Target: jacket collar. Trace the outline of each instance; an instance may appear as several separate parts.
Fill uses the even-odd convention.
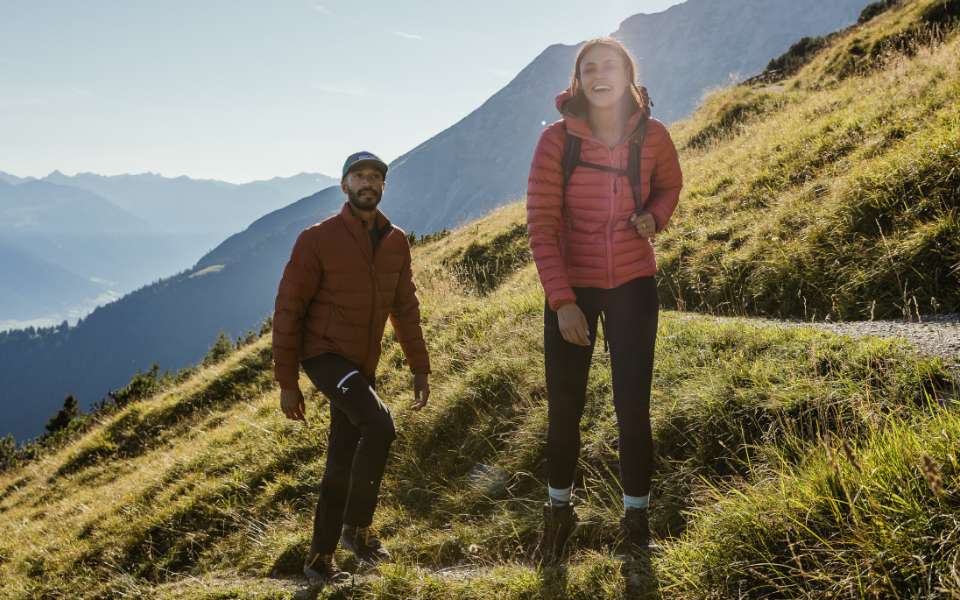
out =
[[[586,118],[572,114],[566,107],[567,104],[573,97],[569,90],[565,90],[556,96],[555,100],[557,109],[561,114],[563,118],[567,132],[578,137],[595,141],[602,144],[603,142],[595,138]],[[624,140],[637,129],[644,115],[642,111],[635,111],[625,124],[624,133]]]
[[[355,226],[364,229],[364,226],[362,222],[353,212],[350,206],[349,201],[345,201],[342,206],[340,214],[350,222],[351,226]],[[382,231],[387,228],[393,226],[387,217],[377,208],[375,215],[375,225],[378,230]]]
[[[348,230],[349,230],[367,258],[372,262],[373,256],[373,249],[371,240],[367,230],[361,219],[354,214],[350,206],[349,201],[345,201],[340,211],[340,215]],[[375,214],[375,226],[381,234],[381,242],[392,229],[392,224],[378,208]]]

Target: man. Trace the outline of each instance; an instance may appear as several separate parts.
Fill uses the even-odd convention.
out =
[[[341,187],[348,197],[339,213],[302,231],[297,239],[279,285],[273,320],[273,347],[275,376],[281,388],[281,407],[287,418],[305,420],[304,398],[298,386],[299,363],[311,381],[330,401],[329,439],[325,471],[316,508],[313,537],[304,568],[307,577],[318,582],[337,582],[349,576],[336,568],[333,557],[338,540],[363,562],[375,563],[389,558],[389,553],[369,531],[390,446],[396,434],[391,413],[374,391],[376,371],[386,319],[390,317],[398,339],[414,375],[414,411],[425,407],[429,396],[429,359],[420,324],[419,306],[412,277],[410,249],[405,232],[391,224],[377,208],[384,190],[387,165],[369,151],[350,155],[343,165]]]

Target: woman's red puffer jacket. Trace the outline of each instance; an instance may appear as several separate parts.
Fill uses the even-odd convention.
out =
[[[544,129],[535,151],[528,180],[527,205],[527,226],[533,255],[550,308],[554,310],[576,300],[572,287],[614,288],[638,277],[650,276],[656,274],[656,262],[652,243],[639,236],[629,219],[635,213],[635,204],[628,177],[579,165],[568,181],[565,200],[563,196],[562,156],[566,134],[581,137],[581,161],[625,170],[629,156],[629,141],[625,139],[613,149],[594,137],[585,119],[565,112],[564,105],[571,97],[567,91],[557,96],[557,107],[563,118]],[[649,119],[641,155],[641,198],[644,209],[654,216],[657,232],[663,231],[676,207],[682,185],[682,175],[676,149],[665,126],[655,119]],[[637,111],[627,123],[625,134],[635,130],[642,115]]]

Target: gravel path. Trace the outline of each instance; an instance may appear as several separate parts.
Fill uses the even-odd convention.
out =
[[[919,351],[925,354],[942,357],[948,364],[960,369],[960,312],[923,317],[918,321],[909,322],[901,321],[808,322],[748,317],[717,317],[721,319],[740,320],[753,323],[792,327],[811,327],[853,337],[864,337],[868,336],[900,338],[909,342]]]
[[[833,323],[817,323],[816,327],[851,336],[871,336],[904,338],[922,353],[944,358],[947,362],[955,366],[960,366],[960,314],[930,316],[918,322],[890,321],[841,322]]]

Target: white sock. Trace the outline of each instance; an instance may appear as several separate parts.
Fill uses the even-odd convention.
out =
[[[643,509],[649,507],[649,503],[650,495],[648,494],[644,496],[631,496],[623,494],[624,509]]]
[[[569,504],[571,500],[572,490],[572,486],[564,489],[559,489],[548,486],[548,495],[552,505],[560,505]]]

